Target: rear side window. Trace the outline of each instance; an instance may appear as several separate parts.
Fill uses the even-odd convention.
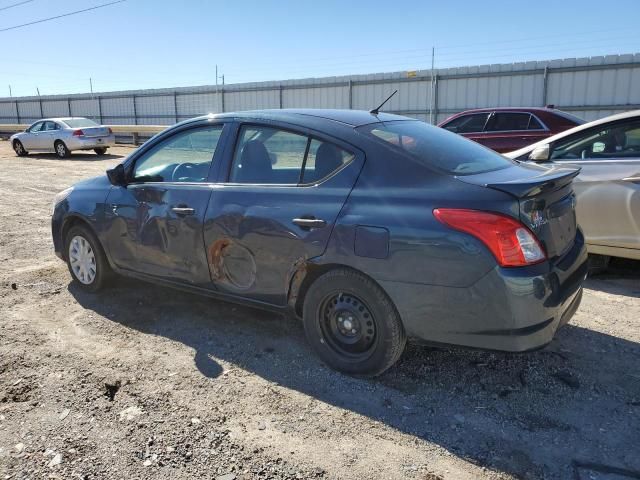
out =
[[[233,183],[288,185],[297,185],[301,183],[314,183],[330,175],[352,159],[353,155],[332,144],[301,134],[265,126],[243,126],[240,132],[229,179]]]
[[[398,150],[411,156],[419,162],[454,175],[464,175],[481,173],[506,168],[513,165],[512,161],[474,142],[440,128],[434,127],[419,121],[397,121],[365,125],[359,129]]]
[[[535,120],[529,113],[501,113],[499,112],[494,114],[494,115],[487,126],[486,131],[513,131],[526,130],[530,129],[530,124],[532,120]],[[535,128],[542,128],[540,125]],[[535,122],[539,125],[539,122]]]
[[[46,131],[53,131],[58,129],[59,128],[57,124],[55,122],[51,121],[48,121],[44,123],[44,128],[41,130]]]
[[[456,133],[472,133],[483,132],[489,113],[486,113],[482,113],[465,115],[455,118],[443,126],[443,128]]]

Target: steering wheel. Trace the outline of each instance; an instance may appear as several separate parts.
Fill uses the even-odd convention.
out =
[[[176,181],[180,178],[192,178],[193,169],[197,166],[193,163],[184,163],[176,165],[172,173],[172,181]]]

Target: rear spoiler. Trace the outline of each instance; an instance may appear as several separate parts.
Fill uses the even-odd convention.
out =
[[[524,198],[537,195],[544,192],[559,190],[571,182],[580,172],[580,168],[558,167],[546,167],[528,164],[518,164],[517,166],[476,175],[462,176],[456,177],[461,181],[490,188],[508,193],[518,198]]]

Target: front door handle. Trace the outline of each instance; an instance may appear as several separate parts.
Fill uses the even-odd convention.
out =
[[[195,214],[195,209],[190,207],[182,206],[178,206],[176,207],[172,207],[172,211],[178,215],[181,216],[191,215]]]
[[[320,228],[325,227],[327,223],[324,220],[315,218],[294,218],[292,221],[294,224],[306,229]]]

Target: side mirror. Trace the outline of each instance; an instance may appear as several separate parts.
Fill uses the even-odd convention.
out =
[[[126,176],[124,167],[122,164],[118,164],[117,166],[111,169],[106,172],[108,178],[111,184],[115,186],[126,186]]]
[[[531,152],[528,159],[537,162],[544,162],[549,160],[550,155],[550,151],[549,144],[547,144],[537,147]]]

